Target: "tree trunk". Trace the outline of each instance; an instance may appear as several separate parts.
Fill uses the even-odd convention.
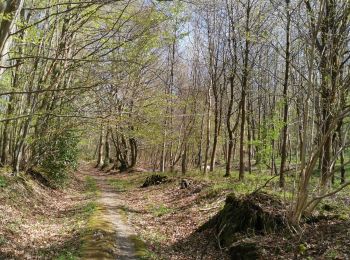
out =
[[[102,166],[103,166],[104,159],[103,158],[103,152],[104,148],[103,139],[103,127],[101,124],[100,133],[100,134],[98,146],[98,154],[97,163],[95,167],[98,168]]]
[[[5,5],[2,13],[3,17],[7,17],[2,19],[1,18],[0,28],[0,76],[1,76],[5,69],[1,67],[2,66],[3,66],[5,62],[7,57],[7,53],[10,47],[9,36],[15,25],[15,22],[19,16],[22,8],[23,6],[24,0],[9,0],[2,4],[4,4]]]
[[[206,132],[206,147],[205,151],[204,168],[204,174],[208,173],[207,172],[208,161],[209,157],[210,141],[210,134],[211,126],[210,122],[211,112],[211,96],[210,85],[208,88],[207,100],[208,104],[207,113]]]
[[[284,189],[285,183],[285,169],[287,154],[287,146],[288,124],[288,90],[289,78],[290,56],[290,19],[289,0],[286,0],[287,23],[286,30],[286,50],[285,65],[285,69],[283,89],[283,97],[284,101],[283,116],[283,123],[284,125],[282,131],[282,139],[281,156],[280,173],[279,186]]]
[[[245,165],[244,164],[244,136],[245,132],[246,110],[246,93],[248,85],[249,69],[248,67],[249,61],[248,62],[249,56],[250,40],[248,34],[249,36],[250,30],[250,13],[251,9],[250,2],[249,0],[247,5],[246,12],[246,23],[245,30],[247,37],[246,36],[244,55],[244,64],[242,80],[241,106],[241,117],[240,140],[240,149],[239,172],[239,179],[241,182],[244,178]]]
[[[198,146],[197,163],[197,169],[198,167],[201,171],[202,170],[201,168],[203,159],[202,157],[203,143],[204,127],[204,116],[203,114],[201,121],[201,126],[200,137]]]
[[[105,156],[104,156],[102,168],[104,168],[108,167],[111,159],[110,156],[110,149],[109,134],[110,132],[107,127],[107,132],[105,138],[104,146],[105,152]]]
[[[137,144],[137,142],[135,138],[130,138],[129,141],[131,154],[130,152],[131,159],[130,162],[130,168],[132,168],[136,166],[138,153]]]
[[[226,125],[228,133],[228,139],[229,137],[228,144],[227,158],[226,165],[226,171],[224,177],[229,177],[230,175],[231,166],[231,162],[233,147],[233,130],[231,127],[231,120],[233,107],[234,97],[234,77],[235,76],[231,75],[230,80],[230,93],[229,98],[230,96],[229,102],[227,115],[226,120]]]
[[[187,170],[187,152],[188,148],[187,145],[186,145],[183,152],[182,157],[181,167],[181,171],[183,175],[186,174]]]
[[[210,167],[210,171],[213,172],[215,165],[216,153],[218,140],[219,132],[219,119],[218,98],[218,94],[216,93],[214,96],[215,101],[214,118],[214,129],[213,144],[211,154]],[[218,86],[214,87],[217,88],[217,87]],[[217,92],[217,90],[215,91]]]

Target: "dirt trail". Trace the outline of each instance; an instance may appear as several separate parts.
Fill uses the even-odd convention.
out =
[[[97,202],[105,208],[103,216],[112,226],[116,234],[116,246],[118,250],[115,257],[119,260],[132,260],[137,259],[133,242],[130,238],[135,234],[133,230],[123,218],[119,212],[123,205],[122,201],[118,197],[118,193],[109,183],[111,176],[103,172],[97,170],[87,166],[83,166],[81,172],[85,175],[89,175],[95,179],[100,192]]]

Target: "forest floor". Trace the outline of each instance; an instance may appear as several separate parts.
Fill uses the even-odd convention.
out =
[[[22,173],[15,177],[9,175],[8,171],[0,172],[0,259],[71,259],[79,248],[79,238],[94,205],[85,191],[85,187],[84,182],[77,178],[71,180],[70,185],[66,187],[64,191],[52,189],[39,182],[27,174]]]
[[[193,172],[185,176],[178,174],[168,174],[170,181],[163,184],[145,188],[141,187],[147,176],[152,174],[143,172],[117,173],[112,174],[109,181],[119,193],[119,197],[123,203],[123,210],[140,238],[144,242],[143,259],[236,259],[231,257],[228,248],[221,247],[218,236],[218,231],[213,228],[201,228],[223,208],[227,195],[233,192],[238,196],[243,196],[252,192],[265,184],[266,179],[270,179],[271,175],[247,175],[245,183],[237,182],[236,178],[222,178],[223,173],[219,171],[204,179],[202,174]],[[253,229],[249,234],[236,234],[237,244],[254,243],[258,245],[261,259],[350,259],[350,188],[323,202],[317,211],[317,217],[310,219],[302,224],[300,233],[294,233],[289,230],[268,234],[255,234]],[[278,187],[278,179],[268,183],[264,191],[279,197],[281,201],[286,203],[290,194],[280,191]],[[191,184],[188,188],[183,189],[179,186],[183,177]]]
[[[28,174],[22,173],[14,177],[5,171],[0,174],[0,259],[55,259],[59,260],[88,259],[136,259],[134,240],[135,235],[130,227],[125,224],[124,216],[119,213],[122,203],[118,197],[118,192],[109,185],[109,177],[104,173],[84,163],[75,174],[70,183],[63,189],[53,189],[44,184],[39,180]]]
[[[188,188],[181,188],[179,182],[185,177],[180,174],[168,174],[169,181],[164,184],[142,188],[145,179],[152,174],[147,172],[109,173],[99,171],[88,165],[82,165],[69,185],[64,190],[54,190],[43,185],[26,174],[21,174],[16,177],[10,177],[4,173],[0,173],[0,259],[53,259],[62,260],[87,259],[231,259],[227,248],[220,247],[218,232],[213,228],[200,229],[224,207],[227,195],[233,192],[239,197],[252,192],[265,183],[270,176],[258,175],[247,175],[246,182],[238,183],[235,178],[222,178],[222,172],[211,173],[207,179],[195,171],[185,176],[190,184]],[[327,218],[313,218],[302,224],[302,232],[298,233],[282,232],[265,235],[251,233],[236,235],[237,243],[255,243],[259,246],[262,259],[350,259],[350,191],[347,189],[324,202],[316,212]],[[277,180],[269,183],[264,191],[279,195],[281,200],[287,200],[289,194],[278,190]]]

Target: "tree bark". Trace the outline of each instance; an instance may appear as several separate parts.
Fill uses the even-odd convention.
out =
[[[241,109],[241,117],[240,140],[240,148],[239,171],[239,179],[241,182],[244,178],[245,169],[244,158],[244,139],[245,132],[246,110],[246,97],[247,93],[246,93],[248,85],[249,70],[248,65],[249,67],[249,60],[248,62],[249,57],[250,47],[250,40],[249,36],[250,32],[250,13],[251,11],[250,0],[248,0],[247,6],[246,9],[246,21],[245,30],[246,36],[244,54],[244,65],[242,78]]]
[[[95,167],[98,168],[102,166],[104,161],[103,156],[104,145],[103,138],[104,133],[103,132],[103,126],[101,125],[100,129],[100,133],[98,147],[98,154],[97,163]]]
[[[288,99],[288,91],[290,64],[290,19],[291,21],[289,6],[289,1],[291,0],[286,0],[287,25],[286,26],[286,46],[285,69],[283,91],[284,106],[283,109],[283,122],[282,137],[281,158],[280,171],[279,186],[283,189],[285,186],[285,170],[287,154],[287,147],[288,125],[288,112],[289,108]]]

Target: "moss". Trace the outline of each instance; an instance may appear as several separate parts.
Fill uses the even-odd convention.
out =
[[[137,236],[136,235],[132,235],[130,238],[134,245],[137,258],[141,259],[142,260],[157,260],[162,259],[154,253],[147,249],[147,246],[144,241]]]
[[[4,188],[8,185],[6,180],[4,176],[0,176],[0,188]]]
[[[66,251],[62,253],[55,259],[58,260],[76,260],[78,259],[77,252],[71,251]]]
[[[144,257],[149,254],[145,243],[139,238],[135,235],[132,235],[130,238],[133,243],[135,248],[136,256],[142,259]]]
[[[127,222],[128,220],[127,208],[125,206],[121,206],[119,210],[117,211],[119,212],[121,217],[123,220],[123,221]]]
[[[81,244],[79,256],[83,259],[115,259],[116,246],[115,242],[116,234],[111,223],[104,219],[104,214],[106,209],[100,205],[94,200],[89,202],[83,207],[83,211],[84,217],[87,217],[88,219],[86,227],[82,232],[80,239],[81,240]],[[92,194],[95,200],[99,193],[97,185],[96,180],[91,177],[86,177],[85,191],[86,191],[88,195]]]
[[[113,226],[107,221],[103,217],[105,209],[98,205],[94,212],[91,216],[87,224],[87,228],[82,236],[82,242],[81,253],[82,259],[114,259],[115,251],[116,251],[115,244],[115,240],[116,234],[113,230]]]

